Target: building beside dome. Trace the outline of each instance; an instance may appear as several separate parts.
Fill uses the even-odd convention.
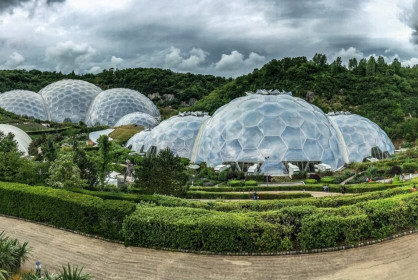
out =
[[[66,79],[51,84],[47,86],[40,91],[40,94],[45,101],[49,115],[49,120],[61,123],[65,121],[75,123],[83,121],[84,123],[89,106],[93,100],[102,90],[98,87],[86,81]]]
[[[10,133],[14,134],[14,139],[17,143],[18,150],[27,156],[29,150],[29,146],[32,141],[28,134],[19,128],[11,125],[4,124],[0,124],[0,132],[4,133],[6,135]]]
[[[37,93],[32,91],[22,90],[13,90],[11,91],[5,92],[2,94],[0,94],[0,107],[7,111],[11,112],[17,115],[30,117],[41,120],[48,120],[48,115],[46,107],[42,96]]]
[[[116,127],[120,126],[134,124],[132,125],[142,126],[146,128],[151,128],[155,127],[158,123],[158,120],[150,115],[145,113],[139,112],[135,112],[126,115],[119,119],[114,126]]]
[[[139,112],[146,113],[155,118],[159,119],[160,115],[159,111],[153,102],[144,95],[135,90],[120,88],[116,88],[103,91],[94,99],[89,109],[86,120],[87,125],[92,126],[99,124],[102,125],[114,126],[120,118],[130,113]]]

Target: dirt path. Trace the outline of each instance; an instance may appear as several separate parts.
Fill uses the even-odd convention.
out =
[[[109,279],[248,279],[327,279],[331,280],[354,279],[391,279],[417,279],[418,271],[418,235],[416,234],[370,246],[335,252],[304,255],[257,257],[210,256],[171,252],[124,246],[95,239],[44,226],[9,218],[0,217],[0,231],[4,231],[10,236],[28,242],[33,249],[32,256],[26,264],[27,268],[33,268],[36,260],[40,260],[43,265],[53,270],[70,263],[84,266],[86,271],[94,275],[96,280]]]

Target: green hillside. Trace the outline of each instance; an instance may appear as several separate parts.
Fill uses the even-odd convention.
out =
[[[322,55],[317,55],[310,62],[306,57],[286,58],[279,60],[273,60],[259,69],[255,69],[252,73],[239,77],[215,90],[192,106],[190,110],[202,110],[212,112],[224,104],[237,97],[245,95],[245,91],[261,89],[276,89],[290,91],[296,96],[305,98],[308,91],[314,92],[314,104],[322,108],[325,112],[342,110],[360,114],[371,119],[384,129],[392,139],[405,139],[410,142],[416,141],[418,134],[418,67],[404,67],[396,60],[388,65],[382,58],[356,61],[351,59],[349,69],[343,67],[339,59],[330,64],[326,64],[326,57]]]
[[[199,110],[213,112],[218,108],[235,98],[244,95],[245,91],[261,89],[276,89],[290,91],[296,96],[305,98],[309,91],[314,103],[326,112],[332,111],[347,110],[369,118],[383,128],[393,140],[413,142],[418,138],[418,67],[402,67],[397,59],[387,64],[382,57],[358,60],[350,59],[349,68],[344,67],[340,59],[328,64],[325,55],[317,54],[311,61],[305,57],[287,58],[271,61],[259,69],[255,69],[252,73],[232,79],[207,75],[197,75],[189,73],[177,73],[167,70],[153,68],[149,69],[142,68],[119,70],[106,70],[98,74],[77,75],[73,73],[66,75],[61,73],[17,70],[0,70],[0,92],[15,89],[25,89],[37,91],[50,83],[66,78],[86,80],[99,86],[104,89],[119,87],[132,88],[150,96],[159,107],[164,117],[171,115],[177,110]]]

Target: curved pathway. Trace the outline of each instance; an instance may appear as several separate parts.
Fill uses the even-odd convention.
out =
[[[39,260],[52,271],[68,263],[81,265],[98,280],[107,279],[281,279],[327,279],[331,280],[354,279],[417,279],[418,271],[418,235],[414,234],[374,245],[342,251],[304,255],[276,256],[211,256],[172,252],[124,246],[32,223],[4,217],[0,217],[0,232],[5,231],[7,235],[28,242],[33,249],[31,258],[26,264],[26,268],[33,268],[35,261]]]

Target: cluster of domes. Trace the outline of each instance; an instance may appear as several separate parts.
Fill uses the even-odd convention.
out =
[[[193,162],[206,162],[208,166],[214,166],[225,163],[250,164],[259,163],[261,172],[278,175],[287,173],[287,163],[295,163],[307,170],[312,169],[314,164],[321,163],[329,165],[332,170],[338,170],[346,164],[355,161],[362,161],[368,157],[384,158],[394,153],[394,147],[384,131],[374,123],[367,119],[357,115],[341,112],[325,115],[321,109],[297,97],[293,97],[291,93],[275,90],[259,90],[255,93],[249,91],[246,96],[240,97],[221,107],[210,117],[205,113],[200,112],[182,113],[167,120],[150,130],[142,131],[131,138],[126,145],[134,151],[144,153],[157,153],[164,148],[170,148],[176,155],[188,158]]]
[[[15,90],[0,94],[0,106],[6,110],[19,115],[31,117],[42,120],[48,120],[56,122],[70,122],[77,123],[81,121],[90,126],[99,124],[113,126],[122,118],[129,113],[146,114],[143,124],[147,127],[152,127],[156,125],[160,117],[160,114],[156,106],[144,95],[135,90],[119,88],[102,91],[100,88],[88,82],[80,80],[62,80],[51,84],[40,90],[39,94],[34,92],[29,91]],[[122,123],[127,123],[125,119]],[[131,119],[136,121],[139,119]]]

